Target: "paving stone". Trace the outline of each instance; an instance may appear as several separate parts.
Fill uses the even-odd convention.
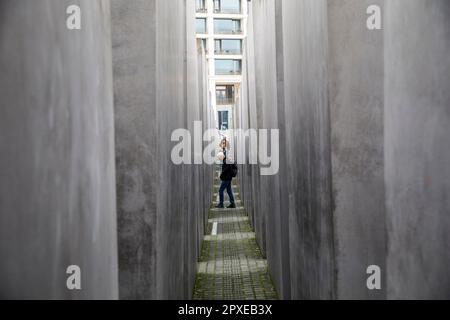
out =
[[[257,243],[255,234],[244,207],[240,206],[236,209],[211,209],[199,261],[197,277],[193,297],[196,300],[273,300],[278,298],[268,270],[267,260],[265,260]],[[217,235],[211,235],[212,226],[217,222]],[[238,200],[240,194],[236,194],[236,199]],[[217,192],[218,185],[213,187]],[[236,185],[232,185],[234,189],[238,189]]]

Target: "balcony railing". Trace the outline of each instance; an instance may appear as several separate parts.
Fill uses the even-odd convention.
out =
[[[227,34],[236,35],[240,35],[242,34],[242,30],[227,30],[219,29],[215,29],[215,34]]]
[[[241,55],[242,53],[242,51],[240,50],[215,50],[215,54],[218,55]]]
[[[234,98],[222,97],[216,97],[216,101],[217,105],[233,105],[235,101]]]
[[[241,75],[241,70],[229,70],[221,69],[217,69],[216,71],[216,75]]]
[[[240,14],[242,13],[241,9],[233,8],[223,8],[219,9],[214,9],[214,13],[217,14]]]

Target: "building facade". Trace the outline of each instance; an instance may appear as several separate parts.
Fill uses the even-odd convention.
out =
[[[235,119],[234,114],[235,107],[239,100],[242,80],[242,71],[245,46],[245,40],[247,36],[247,27],[248,9],[247,0],[196,0],[196,28],[197,38],[202,40],[206,53],[208,64],[208,71],[211,106],[215,110],[217,128],[220,135],[230,137],[230,130],[234,128]]]

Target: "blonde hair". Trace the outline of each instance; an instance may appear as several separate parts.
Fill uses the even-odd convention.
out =
[[[218,146],[222,149],[225,149],[230,150],[230,144],[227,138],[225,136],[221,141],[220,145]]]

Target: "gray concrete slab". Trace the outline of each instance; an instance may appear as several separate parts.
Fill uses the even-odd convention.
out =
[[[109,1],[100,0],[58,1],[6,1],[0,3],[0,102],[2,114],[0,120],[0,298],[15,299],[116,299],[118,295],[118,284],[113,106]],[[66,27],[66,7],[75,3],[82,7],[82,30],[69,31]],[[66,268],[72,264],[81,267],[81,290],[69,291],[66,286]]]
[[[242,119],[241,124],[247,128],[280,128],[283,141],[280,145],[282,159],[279,177],[260,177],[257,166],[244,166],[241,171],[243,203],[250,208],[250,219],[255,228],[258,241],[267,256],[272,277],[283,298],[329,298],[352,299],[417,298],[448,298],[449,278],[445,271],[449,264],[447,233],[448,225],[448,176],[446,166],[448,159],[448,60],[448,3],[443,1],[366,1],[346,0],[310,1],[280,0],[275,2],[251,1],[250,10],[244,105],[238,106]],[[382,10],[382,30],[367,30],[367,7],[377,4]],[[368,265],[378,265],[382,271],[382,289],[371,291],[366,286]],[[281,244],[281,248],[289,247],[289,253],[275,256],[271,254]],[[289,277],[283,267],[287,260],[290,266]]]
[[[384,270],[386,265],[386,244],[384,170],[384,73],[383,30],[369,30],[366,26],[367,16],[366,11],[370,5],[377,5],[383,8],[384,1],[336,0],[328,1],[329,59],[329,93],[332,163],[333,212],[337,286],[337,296],[341,299],[381,299],[386,297],[385,281],[382,285],[382,290],[369,291],[366,286],[367,266],[377,265]]]
[[[450,165],[450,57],[448,53],[450,49],[450,2],[443,0],[424,1],[413,0],[409,1],[385,1],[385,146],[385,162],[386,200],[388,240],[387,265],[387,292],[389,299],[450,299],[450,249]]]
[[[194,1],[129,1],[113,0],[112,5],[114,74],[117,142],[120,297],[124,299],[189,299],[192,294],[200,245],[207,220],[206,212],[212,198],[212,167],[196,165],[175,165],[171,159],[172,144],[171,137],[173,131],[182,128],[193,131],[193,122],[199,120],[204,121],[204,129],[210,128],[211,110],[205,108],[207,89],[201,72],[205,72],[204,52],[198,50],[194,35],[195,7]]]

